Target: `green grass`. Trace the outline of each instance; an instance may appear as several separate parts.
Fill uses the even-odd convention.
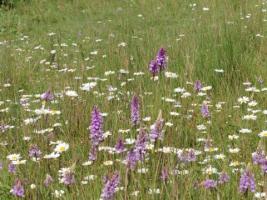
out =
[[[98,105],[101,111],[109,113],[104,121],[104,129],[113,132],[101,145],[106,146],[114,146],[118,138],[136,137],[136,130],[131,127],[129,104],[134,93],[139,95],[141,102],[141,117],[151,116],[151,122],[142,122],[142,126],[148,128],[155,120],[161,108],[165,122],[173,123],[172,127],[165,126],[165,136],[163,141],[158,143],[155,149],[165,146],[172,146],[178,148],[193,148],[203,151],[203,143],[197,142],[197,138],[213,139],[213,146],[220,148],[216,153],[204,153],[198,157],[198,161],[203,161],[207,156],[222,153],[226,155],[224,162],[212,159],[209,163],[220,171],[225,171],[231,174],[231,182],[212,191],[194,187],[208,177],[200,171],[209,164],[194,163],[181,168],[189,170],[189,175],[179,176],[171,176],[169,183],[163,184],[159,179],[161,168],[166,165],[170,171],[176,167],[177,159],[175,154],[162,154],[152,151],[148,152],[150,160],[140,163],[140,167],[150,168],[147,174],[133,172],[127,194],[129,199],[250,199],[254,196],[250,192],[246,198],[238,192],[240,173],[231,173],[233,167],[228,167],[231,161],[244,162],[239,168],[244,168],[251,160],[251,153],[256,150],[259,140],[258,133],[266,129],[266,115],[257,114],[257,121],[243,121],[242,116],[248,114],[247,107],[233,108],[237,103],[238,97],[246,95],[257,101],[258,105],[252,109],[267,109],[266,92],[254,93],[246,93],[242,82],[249,81],[259,89],[266,87],[267,67],[267,45],[266,41],[267,31],[266,1],[232,0],[198,0],[193,2],[177,0],[115,0],[111,1],[99,0],[31,0],[18,1],[12,9],[0,8],[0,101],[4,101],[0,109],[9,108],[9,112],[0,112],[0,124],[16,126],[0,135],[0,141],[9,143],[0,147],[0,158],[4,166],[0,178],[0,199],[13,199],[9,191],[16,178],[22,179],[26,192],[26,199],[50,199],[55,189],[63,189],[66,193],[62,199],[99,199],[103,185],[102,177],[117,170],[121,173],[121,186],[124,186],[125,166],[115,160],[112,166],[104,166],[102,161],[124,159],[126,155],[112,155],[100,151],[97,161],[91,166],[85,167],[81,164],[86,161],[91,145],[87,128],[90,124],[90,115],[93,105]],[[19,104],[23,95],[30,95],[28,109],[32,110],[40,108],[42,104],[35,95],[50,89],[55,93],[63,93],[67,87],[78,92],[79,98],[57,97],[57,103],[50,103],[46,106],[61,111],[60,115],[43,117],[34,125],[25,125],[23,120],[37,116]],[[38,164],[28,158],[28,150],[31,144],[38,144],[44,154],[52,153],[52,147],[47,145],[49,141],[61,140],[70,144],[70,149],[61,156],[59,160],[42,160]],[[178,75],[178,79],[170,79],[161,74],[158,81],[151,81],[147,66],[149,62],[156,54],[160,47],[166,48],[169,58],[167,70]],[[199,106],[207,97],[196,97],[192,84],[186,84],[187,81],[193,83],[197,80],[214,88],[207,94],[211,100],[211,124],[201,117]],[[75,172],[76,185],[67,187],[57,181],[59,167],[68,167],[77,161]],[[19,152],[28,163],[19,166],[15,175],[8,173],[6,155]],[[90,93],[79,90],[82,83],[90,82],[87,77],[107,78],[107,81],[99,81],[96,87]],[[34,131],[51,127],[56,123],[61,123],[63,127],[55,128],[51,134],[37,135]],[[184,99],[172,91],[178,87],[185,87],[193,96]],[[97,175],[97,179],[85,186],[80,183],[83,177],[90,174]],[[42,186],[46,173],[53,175],[54,183],[48,188]],[[181,103],[182,108],[176,108],[170,103],[163,101],[161,97],[172,98]],[[118,88],[113,94],[116,98],[111,101],[107,100],[109,85]],[[258,166],[252,166],[258,183],[264,180]],[[206,133],[202,133],[195,128],[200,124],[205,124],[208,128]],[[241,148],[239,154],[229,154],[229,146]],[[148,194],[148,188],[160,188],[161,193],[153,195]],[[218,113],[214,105],[220,101],[227,102]],[[249,128],[254,131],[250,134],[241,134],[237,132],[242,128]],[[237,141],[231,141],[227,138],[231,134],[241,135]],[[116,199],[125,199],[124,191],[119,191],[116,195]],[[121,69],[129,70],[129,74],[123,75],[117,72]],[[138,197],[128,195],[135,190],[140,190]],[[115,75],[105,76],[105,71],[116,71]],[[181,113],[177,117],[169,115],[172,110]],[[130,133],[119,133],[119,129],[131,129]],[[23,136],[32,136],[30,142],[23,141]],[[144,76],[134,76],[133,72],[144,72]],[[223,73],[214,72],[215,68],[224,69]],[[265,81],[262,85],[257,81],[260,77]],[[29,189],[32,183],[36,184],[36,189]],[[125,47],[118,46],[123,42],[127,43]],[[51,55],[51,50],[56,50],[55,56]],[[204,11],[202,7],[208,7],[210,11]],[[92,51],[97,51],[98,55],[91,55]],[[3,87],[7,83],[11,83],[11,87]],[[106,94],[98,96],[94,91]],[[186,119],[192,110],[192,118]],[[152,95],[145,95],[144,92],[152,92]],[[261,186],[257,186],[257,191],[262,191]],[[63,73],[63,69],[74,69]],[[55,36],[47,36],[54,31]],[[210,178],[219,177],[211,174]],[[126,81],[125,87],[120,85]],[[195,8],[189,5],[195,3]],[[60,45],[64,43],[69,46]]]

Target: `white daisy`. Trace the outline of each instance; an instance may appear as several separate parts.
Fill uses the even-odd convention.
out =
[[[76,91],[71,90],[67,90],[65,93],[66,96],[73,97],[78,97],[78,95]]]

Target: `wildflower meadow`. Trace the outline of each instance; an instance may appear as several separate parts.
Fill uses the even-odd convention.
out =
[[[0,3],[0,200],[24,199],[31,200],[48,200],[52,199],[75,200],[214,200],[267,199],[267,0],[261,0],[103,0],[7,0]]]

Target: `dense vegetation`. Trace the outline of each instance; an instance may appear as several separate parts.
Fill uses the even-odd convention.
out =
[[[242,199],[265,198],[267,163],[266,155],[267,119],[267,57],[267,15],[267,0],[198,0],[194,1],[170,0],[115,0],[111,1],[99,0],[32,0],[30,1],[1,1],[0,16],[0,174],[0,199],[16,199],[23,195],[25,199],[107,199],[108,190],[113,199]]]

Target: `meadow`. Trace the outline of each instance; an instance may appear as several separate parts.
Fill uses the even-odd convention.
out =
[[[267,0],[114,0],[21,0],[13,1],[12,7],[4,6],[0,7],[0,200],[22,199],[37,200],[56,199],[75,200],[149,199],[204,200],[267,199],[267,39]]]

